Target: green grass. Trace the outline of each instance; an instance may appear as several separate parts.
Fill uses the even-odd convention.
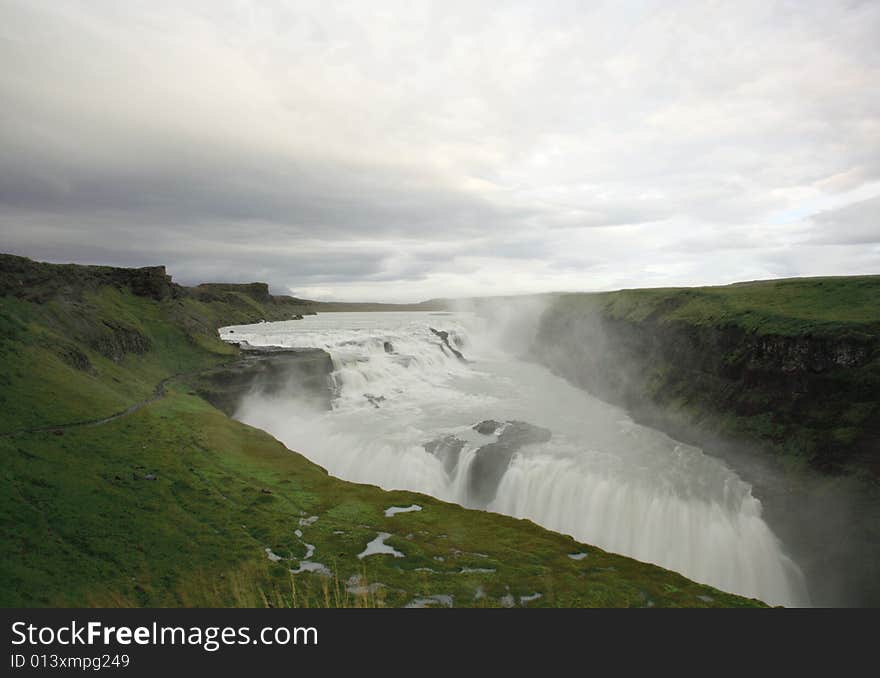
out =
[[[696,324],[734,325],[763,334],[796,335],[811,333],[817,335],[827,334],[838,336],[841,331],[856,332],[880,330],[880,276],[853,276],[848,277],[803,278],[753,282],[714,287],[637,289],[593,295],[596,303],[603,304],[611,316],[637,321],[655,317],[663,321],[682,321]],[[577,299],[585,295],[564,295],[562,303],[584,303]]]
[[[230,419],[196,395],[180,380],[172,380],[165,396],[126,416],[100,426],[81,426],[53,432],[0,435],[0,550],[0,606],[397,606],[430,595],[452,595],[455,606],[499,606],[507,596],[543,595],[528,606],[753,606],[761,603],[717,591],[658,567],[606,552],[522,520],[463,508],[410,492],[392,492],[339,480],[263,432]],[[261,305],[239,292],[224,293],[220,299],[188,294],[160,301],[137,295],[123,286],[97,283],[74,267],[33,267],[27,269],[39,288],[17,288],[19,272],[3,276],[10,293],[0,298],[0,434],[105,417],[150,396],[160,380],[229,361],[235,351],[216,337],[217,325],[289,317],[290,304]],[[359,561],[357,556],[380,531],[392,533],[387,543],[405,554],[404,559],[380,554]],[[306,554],[306,543],[316,546],[312,560],[324,564],[332,574],[292,573]],[[354,576],[376,586],[369,592],[351,593],[345,585]],[[414,503],[424,510],[385,518],[384,509]],[[584,561],[571,560],[568,553],[589,552]],[[318,516],[314,524],[299,526],[299,519]],[[113,279],[113,272],[101,269],[101,280]],[[267,547],[284,560],[270,562]]]

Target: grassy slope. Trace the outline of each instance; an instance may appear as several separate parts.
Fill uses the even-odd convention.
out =
[[[456,605],[498,606],[504,596],[543,595],[529,606],[736,606],[757,604],[692,582],[674,573],[581,544],[522,520],[464,509],[413,493],[391,492],[338,480],[262,432],[229,419],[179,383],[172,383],[167,396],[130,415],[101,426],[69,428],[64,431],[0,436],[3,467],[0,476],[0,606],[81,605],[402,605],[419,596],[452,595]],[[193,371],[231,359],[231,348],[218,341],[211,329],[220,324],[289,316],[290,308],[267,307],[236,293],[216,302],[188,296],[159,302],[109,285],[86,286],[81,290],[41,296],[39,303],[10,295],[0,297],[0,433],[108,416],[151,394],[158,381],[178,372]],[[95,348],[107,331],[106,320],[139,335],[151,348],[113,360]],[[381,531],[392,533],[387,543],[407,556],[377,555],[359,561],[357,554]],[[289,573],[306,553],[306,542],[317,547],[312,560],[326,564],[334,576]],[[362,593],[346,592],[346,580],[357,575],[378,586]],[[419,503],[424,510],[385,518],[384,508]],[[319,518],[302,529],[302,540],[294,534],[301,516]],[[566,554],[587,551],[585,560],[573,561]],[[266,547],[284,559],[270,563]],[[490,572],[460,572],[463,568],[495,570]]]
[[[596,295],[608,304],[607,308],[613,316],[639,320],[659,312],[666,321],[680,320],[697,324],[734,325],[763,334],[833,336],[853,332],[877,333],[880,329],[880,276],[855,276],[849,277],[805,278],[750,282],[718,287],[638,289]]]

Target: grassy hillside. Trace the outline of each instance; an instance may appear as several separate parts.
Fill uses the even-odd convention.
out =
[[[462,508],[409,492],[390,492],[338,480],[264,433],[230,419],[193,393],[183,376],[235,359],[234,349],[215,338],[217,325],[290,317],[303,301],[265,297],[261,287],[179,288],[160,269],[136,272],[96,267],[49,266],[3,255],[0,260],[0,453],[3,460],[0,484],[0,606],[144,605],[359,606],[421,604],[467,606],[750,606],[758,603],[690,582],[677,574],[588,546],[525,521]],[[389,533],[385,543],[403,555],[358,556],[379,533]],[[142,401],[140,409],[103,424],[67,426],[116,414]],[[413,504],[423,510],[386,517],[385,508]],[[579,561],[568,555],[586,553]]]
[[[877,334],[880,330],[880,275],[844,277],[802,278],[747,282],[715,287],[642,289],[621,291],[596,295],[614,317],[639,320],[654,316],[664,321],[683,321],[703,325],[734,325],[756,333],[792,336],[839,336],[843,333],[860,333]],[[573,295],[568,301],[575,301],[579,295]]]

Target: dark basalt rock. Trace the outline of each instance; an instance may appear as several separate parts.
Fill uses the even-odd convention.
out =
[[[226,413],[232,415],[245,395],[252,394],[300,396],[329,410],[333,393],[330,378],[333,368],[332,361],[329,354],[321,349],[268,346],[253,346],[244,341],[238,344],[243,355],[240,360],[202,373],[190,381],[201,396]]]
[[[194,294],[201,300],[206,301],[221,301],[226,298],[226,294],[232,292],[246,295],[261,303],[266,303],[270,302],[272,298],[269,292],[269,287],[267,283],[259,282],[251,283],[202,283],[191,289]]]
[[[54,299],[77,300],[82,298],[85,291],[97,289],[104,285],[130,289],[135,295],[147,297],[160,301],[178,297],[183,293],[183,288],[173,283],[164,266],[153,266],[134,269],[103,266],[86,266],[71,264],[48,264],[9,254],[0,254],[0,296],[11,295],[39,304]]]
[[[365,393],[364,396],[377,410],[380,406],[379,402],[380,403],[386,400],[385,396],[377,396],[369,393]]]
[[[499,422],[494,420],[485,420],[473,426],[473,430],[485,435],[493,435],[497,429],[503,425]]]
[[[385,352],[390,354],[394,352],[394,348],[392,343],[389,341],[385,341],[383,344],[383,348]]]
[[[119,323],[105,320],[102,327],[94,332],[89,341],[90,345],[101,354],[115,362],[119,362],[127,354],[143,354],[148,352],[152,346],[151,341],[137,329],[123,325]]]
[[[451,475],[457,465],[461,451],[465,443],[453,435],[448,435],[444,437],[424,444],[424,449],[435,456],[443,462],[444,468],[447,474]]]
[[[64,344],[57,347],[57,352],[60,358],[66,363],[76,369],[93,374],[94,369],[87,355],[73,344]]]
[[[497,441],[483,446],[478,449],[469,470],[468,485],[468,493],[471,501],[484,506],[490,503],[494,498],[499,484],[515,453],[526,445],[547,442],[553,436],[550,430],[520,421],[511,421],[506,423],[500,433]],[[480,424],[498,423],[489,421]]]
[[[432,327],[429,327],[430,331],[441,339],[441,343],[440,346],[444,353],[448,350],[453,355],[462,362],[467,362],[467,361],[461,352],[452,346],[449,341],[449,332],[436,329]],[[460,344],[460,340],[458,340],[459,346]]]

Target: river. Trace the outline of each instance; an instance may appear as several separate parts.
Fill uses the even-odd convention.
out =
[[[598,400],[537,364],[521,359],[523,340],[510,342],[512,329],[499,321],[467,313],[328,313],[299,320],[222,328],[222,338],[254,344],[323,348],[332,356],[335,394],[331,411],[321,410],[298,393],[294,383],[284,396],[247,395],[235,417],[268,432],[338,477],[391,489],[411,489],[466,506],[522,517],[599,547],[678,571],[691,579],[776,605],[801,606],[810,603],[800,571],[763,519],[761,504],[745,481],[721,461],[653,429],[634,423],[624,410]],[[479,449],[498,440],[510,422],[521,422],[550,430],[549,440],[520,446],[489,491],[475,494],[472,473]],[[452,436],[463,444],[454,458],[445,457],[436,442]],[[498,430],[478,434],[473,427],[484,419],[499,422]],[[430,328],[448,333],[449,346],[460,351],[467,361],[458,358]]]

